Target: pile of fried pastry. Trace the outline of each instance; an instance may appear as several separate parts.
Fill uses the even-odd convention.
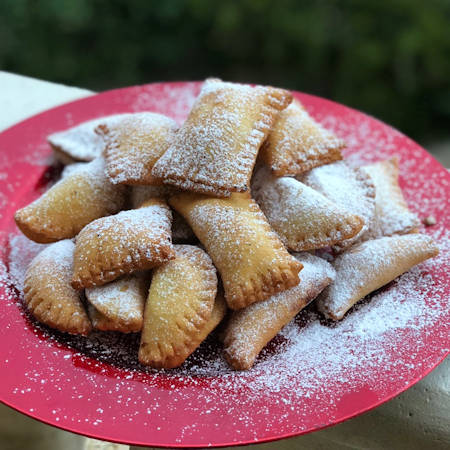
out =
[[[87,335],[92,329],[141,333],[139,362],[155,368],[173,368],[180,365],[220,323],[224,355],[232,367],[239,370],[250,369],[264,346],[312,300],[327,319],[340,320],[357,301],[438,252],[432,238],[417,232],[420,223],[416,215],[409,210],[398,183],[398,160],[394,158],[361,167],[352,167],[341,158],[345,143],[314,120],[289,91],[272,87],[243,85],[207,78],[187,118],[181,126],[168,117],[152,112],[126,113],[97,119],[51,135],[48,139],[58,159],[66,165],[61,178],[37,200],[16,212],[15,219],[20,230],[31,240],[47,244],[28,266],[24,286],[24,299],[29,311],[38,321],[64,332]]]

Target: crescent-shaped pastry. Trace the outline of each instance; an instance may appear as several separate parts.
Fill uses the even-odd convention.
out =
[[[99,125],[96,130],[104,139],[106,143],[104,154],[106,165],[106,171],[109,178],[114,184],[141,184],[145,185],[162,184],[161,180],[152,176],[151,171],[155,163],[164,153],[173,142],[178,125],[173,119],[160,114],[149,112],[127,115],[121,120],[109,125],[105,124]]]
[[[91,304],[87,304],[87,309],[88,315],[94,329],[102,331],[115,331],[125,333],[131,332],[127,328],[123,328],[123,324],[119,323],[120,322],[115,322],[109,319],[97,310]]]
[[[175,194],[181,192],[173,186],[165,185],[161,185],[159,186],[133,186],[131,193],[131,202],[132,208],[137,208],[144,202],[153,197],[158,197],[166,199]],[[186,243],[195,243],[197,240],[192,230],[181,215],[177,211],[172,211],[173,216],[172,227],[172,241],[177,244]]]
[[[24,284],[24,299],[28,309],[37,320],[51,327],[63,332],[86,335],[91,331],[92,326],[82,303],[79,293],[71,287],[71,280],[73,268],[74,243],[70,240],[63,240],[47,247],[35,257],[27,268]]]
[[[287,177],[277,178],[264,170],[258,172],[254,181],[253,192],[254,196],[268,220],[283,242],[290,250],[301,251],[316,249],[330,246],[355,236],[361,229],[364,223],[363,219],[333,203],[318,192],[293,178]]]
[[[335,204],[364,219],[364,224],[362,228],[355,236],[340,243],[335,249],[341,251],[351,245],[362,237],[374,220],[375,212],[375,187],[371,178],[368,173],[358,168],[352,168],[342,160],[336,163],[320,166],[296,178],[300,181],[321,193]]]
[[[222,199],[209,197],[199,194],[184,193],[171,197],[169,202],[187,221],[211,257],[222,278],[227,304],[232,309],[239,309],[262,300],[296,285],[299,281],[298,274],[302,266],[296,259],[289,254],[277,236],[272,230],[255,201],[247,194],[232,194],[230,198]]]
[[[338,138],[332,133],[324,128],[312,118],[298,100],[294,100],[289,106],[280,113],[261,150],[262,159],[272,170],[276,176],[297,175],[316,167],[342,159],[341,150],[345,145],[344,141]]]
[[[152,268],[174,258],[174,252],[171,240],[171,212],[165,201],[158,199],[152,199],[143,204],[141,208],[121,212],[115,215],[96,220],[85,227],[76,238],[76,244],[74,260],[74,272],[72,282],[74,288],[79,289],[102,285],[117,278],[122,275]]]
[[[56,158],[64,164],[69,164],[79,161],[89,162],[100,156],[101,156],[105,143],[102,137],[94,132],[96,127],[101,124],[111,125],[127,116],[129,114],[118,114],[95,119],[84,122],[74,127],[49,135],[47,139],[53,150]]]
[[[209,256],[198,247],[185,245],[175,246],[176,258],[155,269],[153,275],[144,314],[144,321],[139,352],[139,361],[143,364],[158,368],[172,368],[181,365],[185,360],[199,345],[199,336],[203,336],[203,329],[211,318],[217,291],[217,278],[216,271]]]
[[[115,186],[109,182],[104,173],[104,162],[100,158],[77,169],[54,185],[39,198],[32,203],[16,212],[15,221],[20,230],[29,238],[40,243],[48,243],[76,236],[84,226],[94,220],[104,216],[117,213],[125,203],[125,188],[121,186]]]
[[[365,296],[388,283],[414,266],[425,260],[438,254],[438,250],[432,238],[426,235],[418,234],[408,234],[401,236],[385,237],[368,241],[354,247],[347,252],[337,257],[333,263],[336,273],[336,281],[324,290],[317,300],[317,305],[320,311],[328,318],[339,321],[353,305]]]
[[[300,284],[288,290],[273,296],[265,301],[253,304],[241,310],[233,312],[224,331],[224,350],[226,359],[235,370],[246,370],[251,368],[260,352],[270,340],[274,338],[283,327],[288,323],[327,286],[333,281],[335,274],[333,267],[323,259],[306,253],[302,253],[294,255],[303,265]]]
[[[376,192],[375,200],[376,204],[375,211],[376,211],[375,218],[368,232],[368,237],[375,238],[383,236],[390,236],[396,234],[403,234],[415,231],[420,225],[420,220],[414,213],[410,211],[401,190],[398,179],[399,173],[398,158],[395,157],[390,159],[362,167],[365,172],[369,174],[375,184]]]
[[[179,130],[173,143],[155,165],[152,172],[155,177],[164,179],[164,183],[172,184],[184,189],[221,196],[227,196],[232,192],[242,192],[248,190],[251,175],[258,151],[270,130],[279,112],[285,108],[292,100],[292,95],[285,90],[262,86],[252,87],[245,85],[225,82],[215,79],[207,79],[186,121]]]
[[[148,291],[148,278],[140,275],[129,275],[102,286],[98,286],[86,289],[86,297],[88,301],[94,308],[95,312],[89,311],[92,322],[95,328],[102,330],[120,331],[125,333],[134,332],[139,332],[142,328],[144,307]]]

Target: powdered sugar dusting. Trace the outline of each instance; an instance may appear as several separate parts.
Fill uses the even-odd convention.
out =
[[[7,258],[0,262],[0,300],[5,316],[12,319],[1,330],[3,334],[25,327],[20,340],[15,340],[9,353],[1,353],[5,370],[16,360],[23,362],[23,373],[7,385],[10,398],[24,405],[23,410],[36,417],[45,417],[53,423],[95,434],[97,429],[120,440],[124,438],[118,428],[129,430],[128,439],[140,440],[145,444],[152,442],[206,445],[217,443],[250,441],[309,430],[331,423],[358,411],[345,401],[355,393],[364,392],[369,401],[360,406],[365,408],[394,394],[422,375],[449,351],[448,336],[449,315],[447,275],[450,257],[450,235],[446,219],[449,208],[449,176],[442,170],[437,170],[431,158],[425,156],[420,149],[395,130],[373,124],[373,119],[341,108],[335,109],[320,105],[305,97],[304,105],[315,118],[346,140],[351,163],[357,166],[400,154],[401,182],[410,207],[422,217],[433,214],[438,223],[425,231],[437,241],[440,251],[438,256],[412,269],[397,280],[360,303],[337,325],[323,321],[311,304],[269,344],[252,370],[242,373],[232,372],[222,358],[220,349],[213,336],[179,369],[169,372],[146,369],[136,364],[139,336],[116,333],[94,333],[88,338],[65,336],[31,321],[26,313],[16,318],[21,296],[12,284],[19,286],[28,258],[38,248],[14,233],[9,242],[12,250],[21,238],[21,251],[9,252]],[[129,102],[138,110],[159,102],[152,89],[147,88],[140,100],[134,94]],[[189,83],[187,90],[193,101],[197,87]],[[137,437],[144,428],[148,431],[149,439]],[[160,105],[162,113],[172,99]],[[176,415],[179,426],[169,422]],[[190,109],[182,106],[180,117]],[[221,438],[212,438],[211,429]],[[227,419],[227,427],[223,427],[223,416]],[[177,87],[177,96],[183,89]]]
[[[345,242],[345,247],[354,242],[364,234],[369,228],[375,213],[375,187],[370,177],[358,168],[351,168],[344,162],[337,162],[316,168],[301,176],[297,177],[302,182],[320,192],[332,201],[341,206],[353,214],[355,214],[364,219],[364,223],[363,227],[357,235]]]
[[[319,192],[291,177],[275,177],[262,168],[255,177],[253,188],[253,193],[261,208],[270,223],[287,247],[295,251],[308,250],[329,246],[335,244],[355,235],[361,227],[361,219],[353,215],[345,209],[333,203]]]
[[[127,116],[127,114],[119,114],[98,118],[90,121],[84,122],[72,128],[51,134],[48,138],[48,142],[54,147],[76,161],[90,161],[100,156],[104,146],[104,142],[101,136],[95,133],[95,129],[99,124],[103,123],[111,125]]]
[[[113,183],[123,183],[127,184],[139,182],[145,184],[152,181],[151,170],[154,164],[172,142],[178,127],[175,121],[163,115],[149,112],[144,112],[125,116],[121,120],[111,124],[103,131],[106,147],[104,152],[106,163],[107,174]]]
[[[218,196],[226,196],[233,191],[246,191],[259,148],[267,134],[279,110],[283,109],[280,99],[284,97],[282,91],[263,87],[255,87],[212,80],[207,80],[186,121],[179,130],[173,143],[153,167],[152,174],[156,177],[164,179],[165,183],[173,184],[179,187],[200,192],[212,193]]]

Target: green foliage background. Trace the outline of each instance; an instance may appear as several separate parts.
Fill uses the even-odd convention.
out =
[[[450,112],[450,0],[332,0],[328,1],[262,0],[223,1],[201,0],[0,0],[0,69],[40,78],[99,90],[154,81],[200,79],[213,75],[229,80],[272,84],[324,96],[368,112],[385,120],[418,140],[423,140],[449,134]]]

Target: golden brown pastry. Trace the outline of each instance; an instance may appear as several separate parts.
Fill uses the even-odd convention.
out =
[[[154,199],[146,202],[139,209],[123,211],[116,215],[96,220],[85,227],[76,238],[76,244],[74,260],[74,272],[72,282],[74,288],[79,289],[102,285],[117,278],[122,275],[132,273],[136,271],[149,269],[169,260],[175,256],[171,240],[171,212],[164,200]]]
[[[310,250],[334,245],[354,236],[360,231],[364,223],[362,218],[342,208],[329,200],[318,192],[293,178],[283,177],[278,178],[264,170],[257,173],[252,190],[254,196],[268,220],[284,244],[290,249],[296,251]]]
[[[74,243],[70,240],[63,240],[46,247],[34,258],[27,269],[24,284],[24,298],[28,309],[37,320],[51,327],[63,332],[86,335],[91,331],[92,326],[80,298],[80,294],[72,288],[71,283],[73,264]]]
[[[298,100],[294,100],[288,107],[280,113],[261,150],[261,156],[264,161],[272,170],[276,176],[295,175],[308,171],[315,167],[342,159],[341,150],[345,145],[344,141],[338,138],[332,133],[324,128],[312,118]]]
[[[88,162],[93,160],[101,155],[105,144],[101,136],[95,133],[96,126],[103,124],[111,125],[127,116],[129,114],[119,114],[115,115],[107,116],[84,122],[74,127],[49,135],[47,139],[53,150],[56,158],[64,164],[69,164],[79,161]]]
[[[409,234],[402,236],[385,237],[364,242],[336,258],[333,264],[336,271],[336,281],[324,290],[317,300],[317,305],[320,311],[328,318],[339,321],[353,305],[365,296],[388,283],[414,266],[425,260],[438,254],[438,250],[432,238],[426,235],[418,234]]]
[[[255,201],[247,194],[234,194],[228,199],[211,198],[200,194],[184,193],[171,197],[170,203],[187,221],[200,241],[206,248],[222,278],[227,303],[230,308],[239,309],[262,300],[296,285],[299,281],[298,274],[302,266],[296,259],[289,254],[275,233],[273,232]]]
[[[15,217],[16,224],[27,237],[39,243],[48,243],[76,236],[85,225],[98,218],[116,213],[123,207],[125,200],[125,188],[121,186],[115,186],[109,182],[104,173],[104,163],[102,159],[98,159],[80,167],[54,185],[39,198],[32,203],[16,212]]]
[[[142,328],[144,306],[148,292],[149,280],[149,274],[145,275],[129,275],[102,286],[98,286],[86,289],[86,298],[95,311],[89,310],[90,315],[93,324],[95,328],[102,330],[120,331],[125,333],[134,332],[139,332]]]
[[[87,304],[87,308],[88,315],[94,329],[102,331],[114,331],[126,333],[130,332],[127,328],[123,328],[123,324],[119,323],[120,322],[115,322],[109,319],[97,310],[95,308],[92,304]]]
[[[224,331],[224,345],[225,357],[232,367],[237,370],[246,370],[251,368],[260,352],[270,340],[274,338],[283,327],[288,323],[327,286],[331,283],[335,276],[335,272],[331,265],[323,259],[307,253],[294,254],[303,266],[300,283],[291,289],[275,295],[264,301],[256,303],[238,311],[233,312]]]
[[[162,185],[158,186],[133,186],[131,194],[131,203],[133,208],[137,208],[144,202],[150,198],[157,197],[163,198],[167,200],[170,196],[180,192],[179,190],[172,186],[166,185]],[[181,215],[175,211],[172,211],[173,218],[172,225],[172,241],[177,244],[186,243],[195,243],[197,240],[192,230]]]
[[[99,125],[96,130],[104,139],[106,143],[104,154],[106,165],[106,171],[109,178],[114,184],[140,184],[145,185],[162,184],[161,180],[152,176],[151,171],[155,163],[164,153],[173,142],[178,126],[174,120],[161,114],[149,112],[143,112],[125,116],[123,119],[110,125],[104,124]]]
[[[228,196],[230,192],[242,192],[249,190],[249,182],[258,151],[271,128],[279,112],[285,108],[292,100],[291,94],[285,90],[262,86],[252,87],[245,85],[225,82],[215,79],[208,79],[205,83],[186,121],[179,130],[173,144],[154,166],[152,173],[155,177],[164,179],[164,183],[172,184],[184,189],[221,196]]]
[[[185,245],[175,246],[176,257],[171,261],[155,269],[153,275],[144,314],[144,321],[139,352],[139,361],[143,364],[158,368],[172,368],[181,365],[185,360],[198,346],[205,336],[204,330],[212,316],[217,290],[217,278],[216,271],[209,256],[198,247]]]
[[[398,158],[395,157],[390,159],[362,167],[363,170],[370,175],[375,185],[376,191],[375,204],[375,218],[368,231],[367,238],[375,238],[383,236],[390,236],[396,234],[405,234],[416,230],[420,225],[420,220],[414,213],[410,211],[406,202],[399,184],[398,176],[399,176]]]
[[[339,251],[343,250],[362,238],[365,233],[367,232],[375,217],[375,187],[371,178],[368,173],[359,168],[351,168],[345,161],[340,161],[335,163],[321,166],[297,177],[298,180],[318,191],[330,200],[334,204],[343,208],[349,212],[364,219],[364,225],[356,235],[351,238],[341,242],[339,246],[335,246],[335,250]]]

